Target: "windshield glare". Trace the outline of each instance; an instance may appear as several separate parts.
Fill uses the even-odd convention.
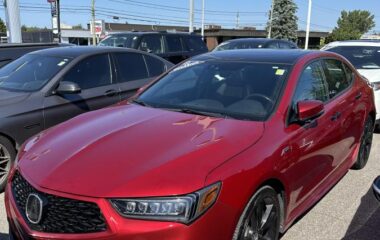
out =
[[[40,55],[36,54],[28,54],[8,64],[0,69],[0,89],[12,90],[17,91],[28,91],[26,92],[36,91],[43,87],[46,83],[52,79],[71,59],[66,58],[47,56]]]
[[[289,69],[288,65],[265,63],[218,61],[189,61],[185,63],[173,70],[141,94],[137,101],[142,102],[149,106],[159,108],[164,108],[170,110],[193,110],[219,114],[225,117],[247,120],[264,121],[272,113],[278,99],[279,94],[284,83]]]
[[[339,54],[343,56],[349,60],[357,69],[380,69],[380,47],[354,46],[343,46],[339,47],[336,47],[328,50]]]
[[[126,35],[111,35],[107,37],[99,43],[99,46],[122,47],[129,48],[133,48],[138,38],[138,36],[132,34],[128,34]]]

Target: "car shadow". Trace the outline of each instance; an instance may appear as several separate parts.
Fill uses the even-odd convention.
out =
[[[8,240],[9,239],[9,235],[4,233],[0,233],[0,240]]]
[[[380,204],[375,197],[372,188],[361,198],[361,202],[347,230],[345,235],[344,240],[372,240],[377,238],[380,234]]]

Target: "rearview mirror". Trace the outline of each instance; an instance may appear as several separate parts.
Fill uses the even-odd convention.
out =
[[[81,89],[77,83],[66,81],[61,81],[56,91],[56,93],[61,94],[77,94],[81,92]]]
[[[380,176],[374,181],[373,186],[374,193],[377,199],[380,201]]]
[[[302,122],[304,122],[312,120],[322,115],[324,111],[324,106],[323,102],[315,100],[304,100],[306,101],[301,101],[297,103],[298,116],[298,120]]]

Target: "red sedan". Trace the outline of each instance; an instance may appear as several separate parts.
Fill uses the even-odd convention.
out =
[[[73,239],[163,239],[167,240],[232,239],[278,239],[280,234],[288,229],[297,218],[319,200],[351,168],[359,169],[365,167],[370,152],[376,113],[373,92],[368,82],[362,78],[350,63],[335,53],[308,51],[239,50],[211,53],[196,57],[176,67],[148,86],[129,101],[112,107],[82,115],[40,134],[26,142],[21,149],[7,186],[5,202],[11,234],[14,238]]]

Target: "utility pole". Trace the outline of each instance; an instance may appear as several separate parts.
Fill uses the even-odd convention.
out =
[[[56,4],[57,18],[57,22],[58,38],[58,42],[61,43],[61,21],[60,18],[61,18],[60,14],[61,16],[60,11],[60,0],[56,0]]]
[[[204,41],[204,37],[205,23],[205,0],[202,0],[202,27],[201,32],[202,38]]]
[[[5,0],[4,4],[5,8],[6,21],[7,25],[7,32],[8,42],[11,43],[22,43],[21,26],[20,19],[19,0]]]
[[[240,23],[240,15],[238,10],[236,18],[236,29],[239,29],[240,25],[239,27]]]
[[[274,10],[275,0],[272,0],[272,4],[270,14],[270,20],[268,32],[268,38],[270,39],[272,34],[272,30],[273,14]]]
[[[91,10],[92,16],[92,21],[91,26],[92,24],[93,38],[93,45],[96,46],[97,37],[96,36],[96,29],[95,18],[96,20],[95,15],[95,0],[92,0],[92,6]]]
[[[189,16],[189,33],[192,33],[194,30],[194,0],[190,0],[190,6],[189,11],[190,9]]]
[[[308,12],[307,23],[306,35],[305,46],[305,50],[307,50],[309,45],[309,40],[310,30],[311,18],[312,4],[312,0],[309,0]]]

